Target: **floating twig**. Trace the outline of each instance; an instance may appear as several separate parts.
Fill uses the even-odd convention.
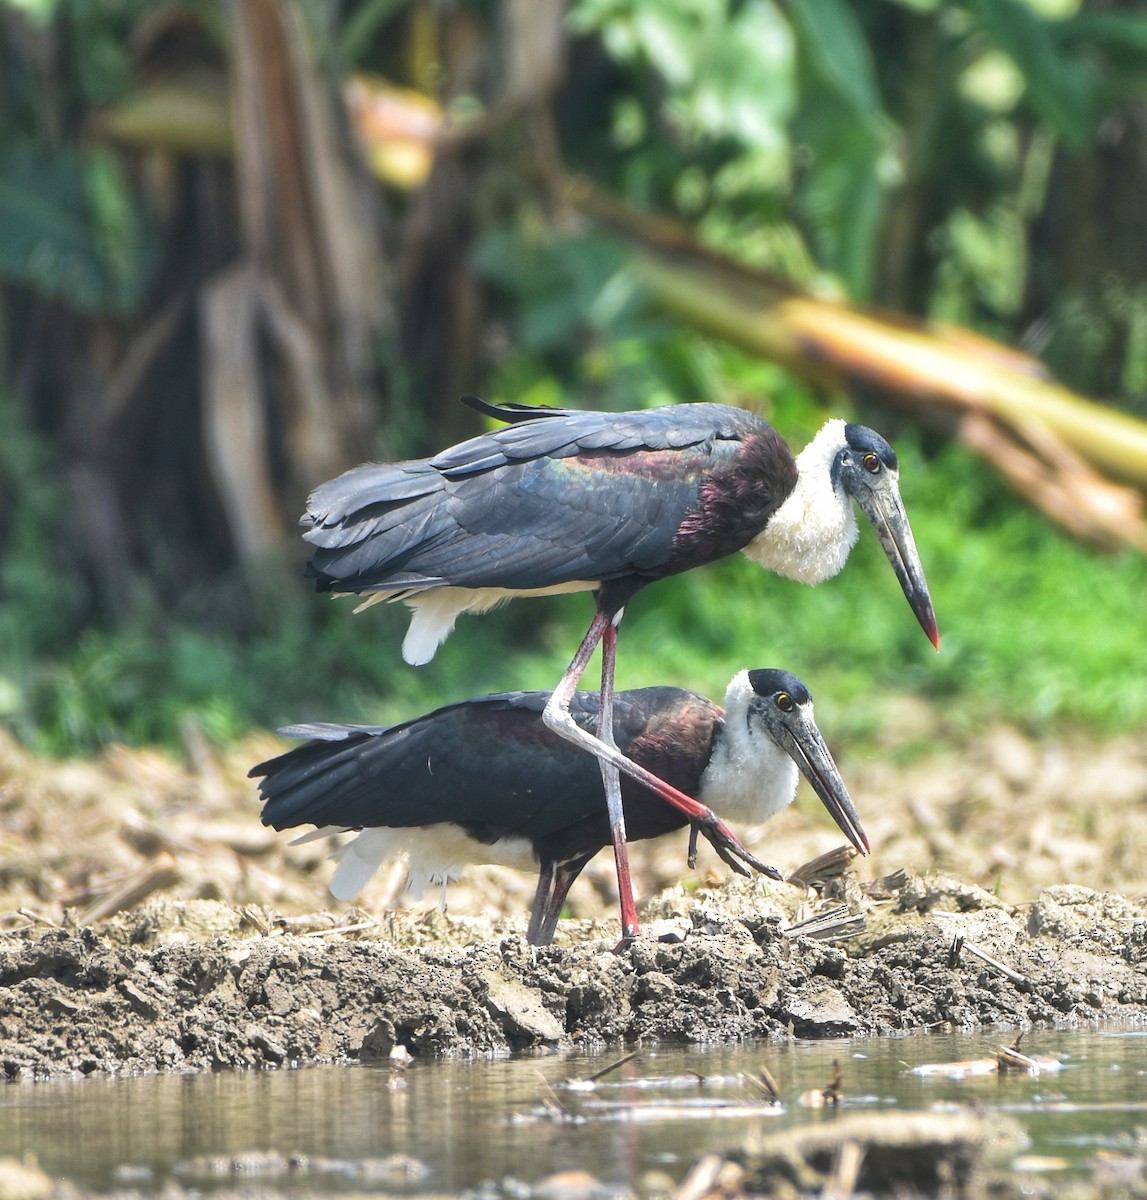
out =
[[[830,1106],[835,1109],[839,1106],[843,1097],[843,1076],[838,1059],[832,1059],[832,1066],[833,1074],[830,1082],[825,1089],[811,1089],[802,1093],[798,1101],[801,1106],[815,1109]]]
[[[1019,1047],[1024,1031],[1020,1031],[1010,1045],[998,1047],[995,1056],[999,1072],[1003,1073],[1009,1070],[1020,1070],[1030,1074],[1039,1074],[1040,1064],[1034,1059],[1020,1052]]]
[[[540,1071],[534,1072],[541,1083],[544,1093],[542,1103],[547,1112],[553,1116],[562,1120],[568,1120],[570,1116],[570,1111],[563,1103],[552,1086]]]
[[[833,1058],[832,1063],[833,1073],[830,1083],[822,1092],[825,1103],[830,1105],[834,1108],[838,1108],[843,1096],[843,1074],[838,1060]]]
[[[746,1072],[744,1078],[751,1084],[760,1090],[772,1104],[781,1104],[781,1094],[779,1085],[775,1078],[767,1068],[762,1066],[756,1075]]]
[[[641,1051],[634,1050],[589,1076],[585,1082],[590,1083],[595,1083],[605,1076],[622,1066],[638,1057]]]
[[[1040,1063],[1010,1047],[998,1047],[995,1056],[999,1072],[1003,1073],[1010,1070],[1018,1070],[1031,1074],[1040,1074]]]

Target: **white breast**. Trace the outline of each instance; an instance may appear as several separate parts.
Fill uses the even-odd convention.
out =
[[[797,766],[785,751],[779,747],[757,722],[747,720],[748,703],[753,694],[746,670],[742,671],[731,682],[726,694],[724,724],[709,764],[702,777],[698,799],[724,818],[746,824],[762,824],[793,801],[799,778]]]

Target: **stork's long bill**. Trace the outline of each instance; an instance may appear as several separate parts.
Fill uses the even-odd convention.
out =
[[[936,618],[922,565],[908,518],[898,490],[879,492],[862,492],[856,495],[857,501],[872,525],[904,592],[910,606],[923,630],[936,649],[940,649],[940,640]]]
[[[870,843],[862,827],[860,818],[830,752],[816,725],[804,725],[797,732],[786,730],[786,740],[783,747],[796,764],[839,827],[859,853],[864,855],[870,852]]]

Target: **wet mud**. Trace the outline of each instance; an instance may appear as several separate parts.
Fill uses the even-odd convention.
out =
[[[1022,912],[971,885],[936,875],[905,880],[877,901],[856,890],[845,903],[865,927],[840,940],[816,940],[788,930],[805,898],[791,885],[739,880],[701,891],[667,890],[650,904],[643,938],[617,953],[613,922],[564,921],[552,947],[526,945],[520,919],[465,920],[441,914],[395,914],[387,921],[291,930],[269,910],[156,898],[101,925],[0,938],[0,1072],[13,1081],[77,1073],[203,1070],[381,1059],[401,1048],[417,1055],[488,1054],[545,1046],[586,1049],[615,1043],[884,1034],[945,1026],[1015,1028],[1147,1018],[1147,909],[1137,901],[1072,885],[1047,888]]]

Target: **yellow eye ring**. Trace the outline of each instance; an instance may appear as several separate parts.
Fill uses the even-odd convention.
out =
[[[874,453],[869,452],[863,456],[863,464],[866,470],[874,474],[880,470],[881,463],[879,457]]]
[[[790,712],[794,710],[795,706],[793,699],[787,692],[779,692],[775,698],[777,706],[784,712]]]

